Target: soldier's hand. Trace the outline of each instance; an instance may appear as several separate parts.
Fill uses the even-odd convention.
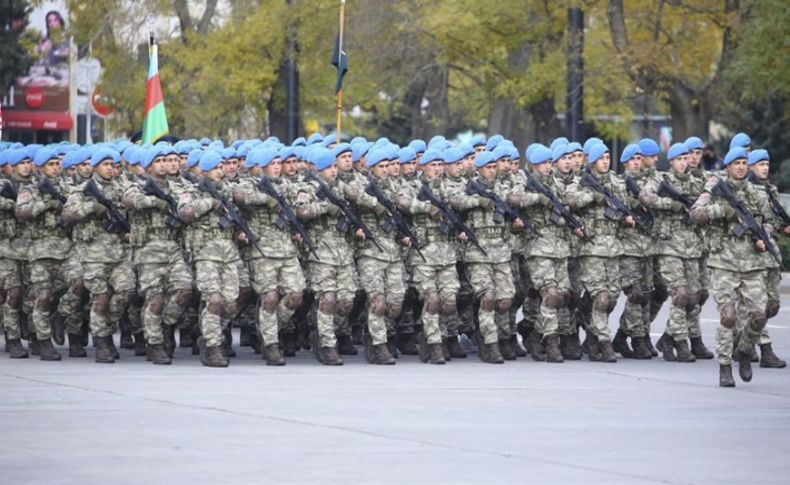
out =
[[[412,246],[412,242],[410,238],[408,237],[403,237],[401,240],[401,244],[406,247],[410,247]]]
[[[519,218],[518,218],[514,220],[512,225],[514,229],[523,229],[525,226],[524,222]]]
[[[431,205],[431,209],[429,211],[429,216],[434,220],[441,220],[442,213],[439,209]]]
[[[156,198],[153,204],[153,206],[163,212],[169,212],[169,205],[164,200],[157,198]]]
[[[674,201],[671,201],[671,211],[674,212],[680,212],[684,209],[686,208],[680,202],[672,200]]]
[[[758,252],[765,252],[766,250],[766,246],[764,241],[760,240],[759,240],[755,242],[755,247]]]
[[[47,203],[47,207],[53,209],[57,209],[61,207],[61,203],[58,200],[54,199],[50,199]]]
[[[733,218],[735,214],[735,210],[730,206],[728,205],[724,205],[724,217],[727,221]]]
[[[94,201],[94,213],[97,215],[102,215],[107,214],[107,210],[106,209],[103,205],[96,201]]]
[[[465,243],[469,241],[469,237],[468,236],[465,232],[462,232],[458,234],[457,239],[460,241]]]
[[[242,232],[240,232],[237,237],[237,240],[241,243],[245,245],[247,245],[249,244],[249,240],[246,235]]]
[[[487,208],[491,206],[491,200],[487,198],[482,196],[478,196],[478,206],[482,208]]]
[[[298,234],[293,234],[292,236],[292,240],[298,244],[303,244],[303,238]]]
[[[606,201],[605,195],[599,192],[593,192],[593,198],[596,204],[604,204]]]
[[[338,214],[340,210],[339,207],[333,204],[329,203],[326,208],[326,213],[332,216],[334,216]]]
[[[581,228],[577,228],[573,230],[573,234],[577,237],[579,238],[583,238],[584,236],[583,229]]]
[[[632,216],[631,217],[630,215],[626,217],[624,221],[626,225],[630,227],[634,227],[635,226],[635,222]]]
[[[538,199],[539,205],[544,206],[548,206],[550,202],[550,199],[543,194],[538,194]]]
[[[785,235],[790,235],[790,225],[786,226],[785,226],[782,231]]]
[[[354,234],[356,238],[357,238],[364,241],[366,238],[364,231],[360,228],[358,228],[355,232]]]
[[[221,203],[216,199],[211,199],[211,206],[212,210],[216,210],[220,208],[221,207]]]

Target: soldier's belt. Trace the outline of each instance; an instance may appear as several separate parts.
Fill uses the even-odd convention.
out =
[[[495,239],[500,239],[505,237],[506,231],[504,227],[487,227],[483,228],[472,228],[478,238]]]
[[[145,235],[148,241],[175,241],[179,238],[177,232],[172,230],[168,228],[150,228],[146,231]]]
[[[215,239],[234,240],[234,231],[230,229],[211,228],[213,229],[205,229],[201,231],[203,239]]]

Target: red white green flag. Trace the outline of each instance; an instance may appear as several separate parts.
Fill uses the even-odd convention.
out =
[[[152,40],[149,44],[149,66],[145,102],[143,129],[142,140],[143,144],[149,143],[153,143],[161,137],[169,133],[168,125],[158,69],[158,45]]]

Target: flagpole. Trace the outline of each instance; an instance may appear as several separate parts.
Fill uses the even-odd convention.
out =
[[[345,6],[346,0],[341,0],[340,10],[339,27],[338,54],[338,69],[340,69],[342,65],[344,43],[344,28]],[[342,87],[337,93],[337,109],[336,132],[336,143],[340,143],[341,139],[342,117]]]

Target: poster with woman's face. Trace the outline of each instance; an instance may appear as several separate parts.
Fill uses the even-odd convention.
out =
[[[28,29],[36,31],[39,37],[38,43],[36,47],[35,58],[27,75],[17,79],[16,86],[21,87],[57,87],[69,89],[69,41],[66,31],[67,26],[66,21],[67,15],[65,1],[42,1],[31,13],[28,19]]]

